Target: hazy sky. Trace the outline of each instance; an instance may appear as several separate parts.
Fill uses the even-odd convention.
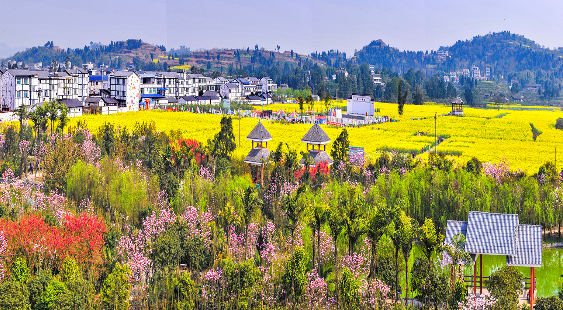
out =
[[[351,54],[376,39],[381,39],[388,44],[403,50],[435,50],[444,45],[452,45],[458,40],[464,40],[491,32],[507,30],[524,36],[548,47],[563,47],[563,3],[559,0],[510,1],[472,0],[429,0],[272,0],[250,1],[224,0],[133,0],[97,0],[93,1],[67,0],[32,1],[28,0],[0,0],[3,15],[0,19],[0,55],[10,49],[41,45],[50,40],[60,47],[82,47],[91,41],[105,43],[132,38],[155,44],[163,44],[169,49],[184,45],[193,49],[204,48],[238,48],[258,45],[272,50],[279,44],[282,51],[291,49],[300,53],[337,49]]]

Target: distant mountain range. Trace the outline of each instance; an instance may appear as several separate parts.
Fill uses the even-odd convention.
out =
[[[402,75],[411,68],[424,70],[427,76],[451,72],[478,66],[484,72],[486,67],[490,68],[491,78],[497,80],[507,80],[514,77],[522,79],[526,82],[548,81],[560,85],[563,78],[563,49],[552,50],[542,47],[533,41],[522,36],[508,32],[500,32],[475,37],[470,40],[458,41],[451,46],[442,47],[437,51],[428,52],[416,51],[401,51],[379,40],[373,41],[351,56],[337,51],[331,51],[304,55],[288,51],[282,52],[261,49],[257,46],[253,49],[216,49],[191,52],[182,47],[180,54],[173,50],[167,53],[164,46],[155,46],[139,40],[112,42],[108,45],[97,45],[76,49],[61,49],[49,42],[43,46],[33,47],[6,58],[2,61],[5,67],[9,60],[25,63],[29,66],[42,61],[43,66],[49,66],[52,60],[59,62],[69,61],[78,65],[89,62],[99,65],[104,64],[117,69],[129,66],[143,70],[166,70],[170,68],[188,68],[194,65],[206,71],[227,72],[231,73],[239,67],[247,71],[254,71],[261,67],[266,69],[301,66],[306,63],[309,67],[316,64],[337,69],[345,68],[348,63],[358,64],[367,63],[378,68],[386,68]]]

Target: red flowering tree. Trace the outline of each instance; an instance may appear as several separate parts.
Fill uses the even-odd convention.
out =
[[[7,243],[7,249],[5,259],[9,262],[18,257],[24,257],[29,267],[42,266],[60,266],[65,257],[72,257],[80,264],[98,265],[103,263],[102,251],[104,243],[103,236],[106,230],[103,220],[96,216],[83,213],[77,216],[67,213],[62,227],[49,226],[41,217],[34,215],[25,215],[17,221],[5,220],[0,220],[0,228],[4,233]]]

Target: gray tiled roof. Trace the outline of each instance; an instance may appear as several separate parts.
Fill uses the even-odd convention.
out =
[[[452,102],[452,103],[459,104],[463,104],[463,101],[462,100],[459,96],[455,98]]]
[[[455,236],[460,233],[465,236],[467,235],[467,230],[468,222],[466,221],[460,221],[448,220],[447,222],[446,233],[444,241],[445,244],[451,244],[451,239]]]
[[[87,97],[85,100],[85,102],[92,103],[99,103],[99,101],[103,98],[99,97]]]
[[[325,161],[328,165],[332,165],[333,161],[331,157],[328,155],[326,151],[313,150],[309,150],[309,156],[313,158],[313,162],[311,166],[315,166]],[[305,164],[305,158],[302,158],[299,162],[300,166]]]
[[[118,100],[116,98],[110,97],[103,97],[102,100],[107,104],[118,104]]]
[[[178,103],[178,99],[177,99],[174,97],[167,97],[168,103]]]
[[[310,144],[325,144],[330,142],[331,141],[327,134],[326,134],[318,124],[314,124],[316,125],[312,126],[302,139],[301,141]]]
[[[516,242],[516,256],[506,256],[506,265],[518,266],[539,267],[542,265],[542,227],[538,225],[520,225],[517,227]]]
[[[81,107],[84,105],[77,99],[60,99],[59,102],[61,102],[68,108],[74,108]]]
[[[260,142],[268,141],[272,139],[271,135],[263,125],[260,120],[247,137],[248,141],[249,140]]]
[[[253,164],[257,165],[262,164],[266,162],[270,154],[270,152],[267,148],[255,147],[249,153],[244,160],[245,163]]]
[[[517,214],[510,214],[490,213],[474,211],[469,211],[465,250],[466,252],[476,254],[503,255],[516,255],[515,243],[516,229],[519,223]]]
[[[194,101],[198,101],[196,100],[198,99],[193,96],[182,96],[181,98],[188,102]]]
[[[210,91],[208,90],[203,93],[203,96],[210,97],[217,97],[220,95],[216,92],[214,91]]]
[[[134,72],[128,71],[117,71],[113,73],[113,76],[116,77],[129,77],[131,75],[135,74]]]

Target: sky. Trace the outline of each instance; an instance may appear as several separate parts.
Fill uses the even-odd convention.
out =
[[[316,51],[341,50],[351,55],[373,40],[381,39],[389,45],[404,50],[426,51],[452,45],[458,40],[466,40],[478,35],[507,30],[524,36],[550,48],[563,47],[563,3],[559,0],[510,1],[472,0],[468,1],[446,0],[267,0],[256,1],[224,0],[98,0],[94,1],[72,0],[0,0],[0,6],[3,12],[0,22],[0,57],[10,56],[14,51],[51,42],[60,47],[82,47],[92,42],[107,44],[112,40],[139,39],[152,44],[165,45],[168,49],[177,48],[183,45],[192,49],[225,48],[244,48],[257,46],[272,50],[279,44],[281,51],[292,50],[299,53],[306,54]]]

